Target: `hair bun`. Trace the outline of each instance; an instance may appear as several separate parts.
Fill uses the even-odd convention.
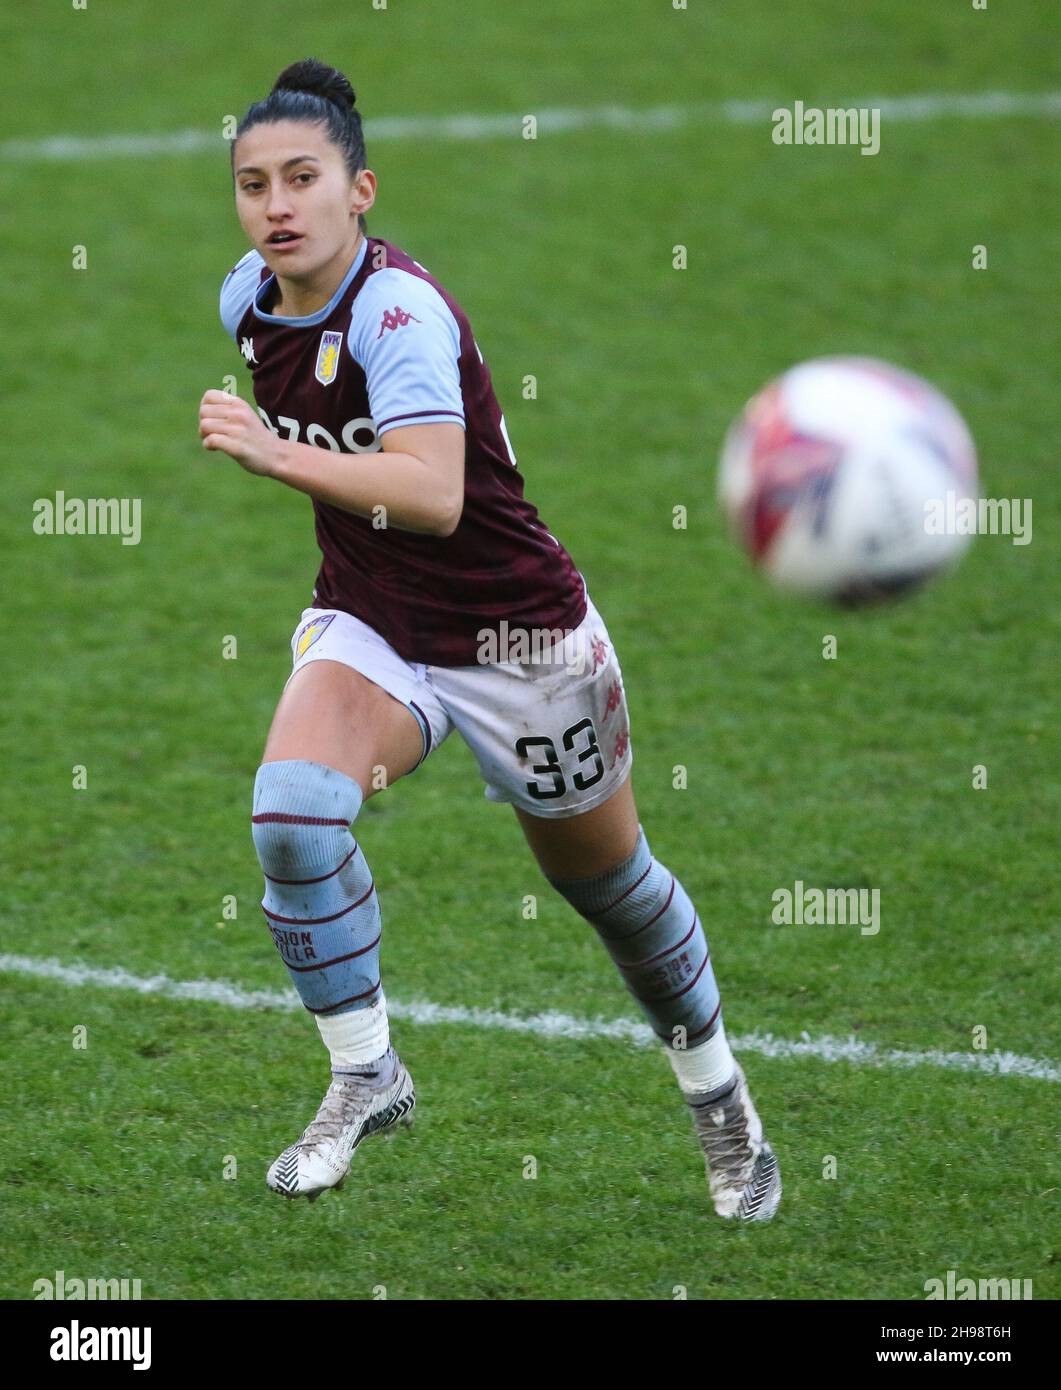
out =
[[[310,93],[331,101],[348,113],[354,109],[356,96],[351,84],[344,74],[316,59],[299,60],[286,68],[275,81],[272,91],[288,90]]]

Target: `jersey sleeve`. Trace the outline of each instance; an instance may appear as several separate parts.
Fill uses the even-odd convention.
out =
[[[378,437],[399,425],[465,422],[459,367],[460,329],[445,299],[427,280],[390,267],[371,274],[354,301],[348,338],[349,351],[365,372],[370,409]]]
[[[261,269],[265,263],[260,254],[253,250],[245,255],[225,278],[220,293],[220,313],[222,324],[230,337],[235,338],[237,328],[247,310],[251,305],[259,282]]]

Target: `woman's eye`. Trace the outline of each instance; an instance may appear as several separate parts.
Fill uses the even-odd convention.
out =
[[[308,172],[304,172],[296,176],[297,179],[307,179],[312,180],[314,176],[313,174]]]

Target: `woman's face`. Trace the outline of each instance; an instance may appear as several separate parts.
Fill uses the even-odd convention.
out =
[[[358,214],[367,211],[374,200],[375,176],[367,169],[351,180],[340,150],[328,139],[322,124],[303,120],[256,124],[237,140],[234,159],[236,208],[245,234],[275,274],[294,280],[308,279],[346,250],[352,249],[359,237]]]

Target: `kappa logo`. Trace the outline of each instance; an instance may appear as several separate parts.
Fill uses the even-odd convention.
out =
[[[406,325],[411,319],[416,322],[423,322],[415,316],[396,305],[393,311],[384,310],[381,322],[381,327],[377,339],[381,338],[386,330]]]
[[[258,364],[254,351],[253,338],[249,337],[243,337],[241,345],[241,352],[248,364]]]
[[[340,351],[343,339],[343,332],[326,331],[322,335],[316,362],[315,377],[323,385],[328,385],[335,379],[340,359]]]

